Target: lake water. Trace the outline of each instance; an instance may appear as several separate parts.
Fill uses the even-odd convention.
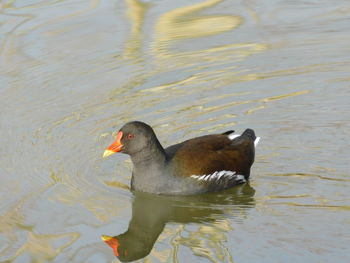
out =
[[[0,262],[82,262],[99,263],[137,260],[148,262],[350,262],[350,180],[349,169],[350,123],[350,4],[349,0],[321,1],[254,0],[240,1],[149,1],[127,0],[123,1],[3,0],[0,6]],[[153,126],[162,144],[168,146],[192,137],[234,129],[239,133],[249,126],[261,137],[252,171],[250,183],[220,193],[190,197],[169,197],[130,192],[129,187],[132,165],[127,155],[117,154],[104,160],[101,155],[122,125],[130,120],[141,120]],[[101,235],[119,236],[122,252],[119,259],[101,239]]]

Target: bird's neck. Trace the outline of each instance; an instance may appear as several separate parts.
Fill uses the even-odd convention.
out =
[[[156,192],[156,188],[158,187],[162,180],[163,174],[161,174],[165,171],[166,161],[166,156],[165,151],[161,145],[158,140],[148,147],[130,157],[133,163],[133,168],[132,181],[131,185],[133,190],[142,190],[152,192]]]
[[[164,149],[156,137],[155,136],[154,140],[140,151],[132,155],[131,154],[131,159],[134,165],[134,167],[138,167],[142,168],[147,167],[158,164],[159,165],[165,162],[166,158],[165,150]]]

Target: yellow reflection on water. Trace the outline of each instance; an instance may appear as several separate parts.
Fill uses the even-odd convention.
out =
[[[171,41],[183,38],[191,38],[211,35],[231,30],[239,25],[243,19],[239,16],[229,16],[225,15],[213,16],[214,15],[201,16],[195,15],[200,11],[214,6],[221,2],[221,0],[210,0],[188,6],[179,8],[170,11],[162,15],[159,19],[156,28],[158,39],[158,43]]]
[[[233,30],[243,23],[243,18],[238,15],[226,15],[222,14],[210,15],[200,15],[200,12],[209,8],[213,7],[221,2],[221,0],[209,0],[183,7],[179,7],[162,14],[155,23],[154,41],[151,46],[154,56],[159,59],[165,59],[169,57],[181,58],[181,66],[187,65],[188,66],[194,63],[201,67],[206,67],[200,64],[204,61],[213,63],[218,60],[223,61],[231,61],[235,58],[239,60],[250,55],[267,49],[267,45],[260,43],[242,43],[226,44],[214,47],[205,48],[201,50],[181,51],[174,51],[170,49],[174,42],[185,39],[196,39],[207,36],[216,35]],[[145,17],[151,5],[137,0],[126,0],[127,8],[126,13],[131,25],[130,33],[126,42],[123,56],[126,58],[136,59],[139,63],[142,58],[141,50],[144,39],[142,28],[145,22]],[[166,61],[170,64],[174,62]]]
[[[230,31],[238,26],[243,22],[243,18],[237,15],[198,15],[199,12],[214,6],[221,2],[221,0],[210,0],[169,11],[162,15],[158,20],[155,28],[156,34],[156,39],[154,47],[154,52],[156,56],[163,56],[167,54],[164,51],[164,47],[174,42],[172,41],[189,38],[195,38],[218,34],[224,32]]]
[[[295,177],[299,177],[303,178],[308,177],[316,177],[320,179],[334,181],[339,181],[350,182],[350,179],[339,178],[329,177],[324,176],[316,174],[302,173],[285,173],[283,174],[271,174],[271,176],[282,176]]]
[[[322,194],[315,194],[306,193],[302,194],[288,195],[274,194],[270,194],[260,198],[260,205],[265,209],[271,209],[272,206],[286,206],[306,208],[321,209],[331,210],[338,211],[346,211],[350,210],[350,206],[346,205],[331,204],[336,200],[331,200],[327,198]],[[318,180],[325,180],[325,183],[332,183],[333,180],[335,184],[336,183],[341,182],[346,182],[350,181],[348,179],[329,177],[316,174],[306,173],[282,173],[278,174],[272,174],[269,176],[278,177],[286,177],[297,178],[298,182],[304,179],[314,178]],[[276,186],[277,184],[275,181],[274,183]],[[300,202],[295,202],[298,200]]]
[[[53,259],[61,253],[66,248],[70,246],[79,238],[80,234],[75,232],[60,234],[40,234],[35,232],[34,227],[26,222],[26,217],[24,214],[25,206],[40,197],[42,193],[49,189],[57,183],[53,181],[44,186],[39,190],[26,195],[18,201],[1,216],[0,232],[7,238],[7,245],[2,246],[1,251],[2,256],[11,255],[8,262],[14,260],[19,256],[23,254],[30,254],[34,262],[45,262]],[[58,242],[63,245],[58,246]],[[15,253],[12,253],[15,247]]]
[[[115,205],[115,198],[107,198],[102,195],[99,197],[95,196],[91,196],[85,197],[85,193],[87,188],[91,187],[87,181],[75,174],[74,180],[73,177],[63,173],[59,172],[60,173],[52,173],[51,177],[58,185],[54,194],[49,198],[55,201],[59,201],[66,204],[71,205],[75,205],[77,202],[84,206],[86,210],[90,211],[95,217],[97,219],[102,222],[106,222],[110,221],[113,217],[120,213],[128,203],[120,201],[120,205]],[[124,189],[129,189],[128,186],[121,183],[114,182],[110,183],[106,182],[106,186],[107,185]],[[78,179],[75,177],[78,177],[79,182],[73,181]]]
[[[282,205],[280,204],[291,206],[301,207],[316,208],[321,208],[333,210],[340,211],[348,211],[350,210],[350,206],[329,205],[323,204],[303,204],[291,202],[285,202],[281,203],[272,203],[272,205]]]
[[[114,187],[127,190],[130,190],[130,187],[129,186],[118,181],[104,181],[104,182],[107,186]]]
[[[134,59],[140,59],[141,57],[142,39],[143,41],[142,27],[144,23],[145,16],[150,6],[150,4],[142,2],[138,0],[126,0],[127,8],[126,13],[128,17],[131,24],[131,31],[127,41],[126,40],[124,54],[125,58]]]
[[[127,13],[127,14],[129,18],[132,22],[131,32],[134,33],[140,33],[144,20],[145,14],[149,6],[149,4],[136,0],[126,0],[127,8],[128,6]]]
[[[28,232],[27,241],[15,252],[14,259],[22,254],[29,252],[35,260],[32,262],[44,262],[49,261],[53,259],[59,255],[64,249],[70,246],[80,237],[79,233],[55,234],[37,234],[32,232]],[[55,243],[59,240],[65,240],[67,236],[70,241],[66,241],[65,244],[57,248],[55,246],[53,243]]]
[[[266,103],[272,101],[283,99],[290,97],[296,96],[309,93],[311,91],[305,90],[301,91],[295,92],[270,97],[253,100],[235,101],[224,104],[212,106],[206,106],[208,107],[203,106],[199,108],[201,110],[192,114],[195,116],[206,114],[210,112],[215,112],[223,110],[231,107],[237,105],[260,102]]]
[[[209,225],[199,225],[197,229],[188,233],[189,234],[184,234],[186,228],[182,225],[180,225],[176,233],[174,233],[175,238],[173,239],[172,244],[174,249],[173,252],[173,262],[177,262],[178,248],[181,245],[189,248],[195,255],[206,258],[212,262],[233,262],[232,256],[223,243],[226,239],[226,233],[233,230],[230,221],[225,219],[221,219],[214,222]]]

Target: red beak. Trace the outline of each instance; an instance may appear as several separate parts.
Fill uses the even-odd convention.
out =
[[[118,249],[119,243],[118,239],[117,238],[105,235],[102,235],[101,237],[104,242],[106,243],[113,249],[115,256],[119,257]]]
[[[103,154],[103,157],[107,157],[117,152],[121,151],[123,144],[121,143],[121,139],[123,135],[123,134],[120,130],[117,135],[116,140],[108,147],[106,149]]]

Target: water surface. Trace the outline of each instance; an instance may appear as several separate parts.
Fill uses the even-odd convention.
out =
[[[0,2],[0,224],[0,262],[119,262],[111,249],[99,239],[102,234],[113,236],[124,235],[128,260],[139,258],[139,262],[349,262],[350,220],[349,186],[350,84],[350,2],[345,0],[327,1],[217,1],[102,1],[34,0],[26,1],[6,0]],[[126,155],[115,155],[108,159],[102,159],[103,150],[112,142],[115,131],[129,120],[142,120],[152,125],[164,147],[191,137],[233,129],[240,133],[249,126],[262,138],[257,150],[250,183],[221,193],[188,198],[158,197],[131,192],[128,188],[131,176],[131,162]]]

